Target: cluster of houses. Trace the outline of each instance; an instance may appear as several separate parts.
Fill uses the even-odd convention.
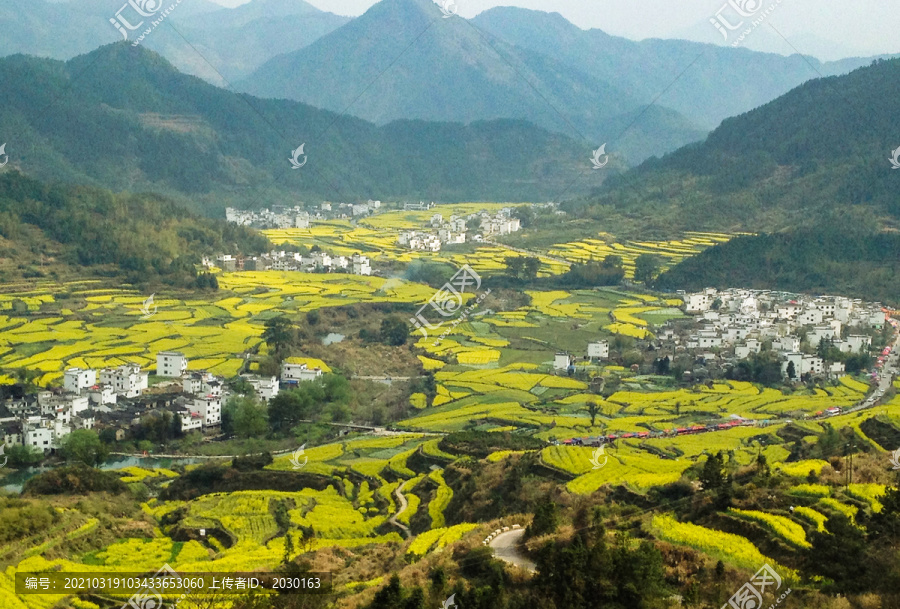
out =
[[[412,250],[419,250],[436,252],[440,250],[443,245],[449,245],[466,243],[468,233],[477,233],[470,240],[477,242],[483,241],[486,236],[496,235],[501,236],[517,232],[521,229],[520,219],[512,217],[513,208],[504,208],[493,214],[484,211],[463,216],[452,215],[446,221],[441,213],[434,213],[429,221],[431,231],[404,231],[399,233],[397,243]],[[477,229],[470,228],[477,223]]]
[[[872,343],[872,331],[881,330],[887,322],[885,311],[880,304],[842,297],[816,297],[773,291],[734,289],[725,290],[708,289],[697,293],[680,293],[688,317],[670,319],[645,346],[656,350],[660,358],[688,355],[698,364],[693,371],[685,374],[702,376],[717,369],[721,370],[761,352],[766,343],[779,356],[783,376],[790,380],[798,380],[808,375],[812,377],[830,377],[845,374],[845,364],[840,361],[827,361],[815,354],[822,343],[845,354],[869,353]],[[575,361],[601,361],[609,359],[609,343],[605,341],[589,342],[586,355],[557,352],[554,359],[554,370],[573,372]]]
[[[801,344],[806,343],[815,350],[823,341],[844,353],[867,353],[873,342],[869,331],[882,329],[886,322],[885,312],[880,304],[842,297],[815,297],[781,292],[737,289],[720,291],[711,288],[697,293],[683,294],[685,312],[692,316],[689,321],[670,320],[658,335],[663,350],[688,351],[714,363],[741,360],[761,351],[764,342],[770,342],[772,349],[780,356],[784,376],[794,381],[805,375],[826,376],[843,374],[845,367],[842,362],[827,362],[813,354],[801,352]]]
[[[266,270],[283,271],[316,272],[334,272],[358,275],[372,275],[371,260],[366,256],[356,252],[350,258],[343,256],[333,256],[326,252],[320,250],[304,255],[295,252],[275,251],[260,256],[244,257],[236,257],[229,254],[220,255],[213,260],[208,258],[203,259],[202,264],[209,268],[215,266],[227,272],[236,271],[262,271]]]
[[[48,453],[61,447],[64,438],[74,430],[112,428],[118,441],[125,439],[130,431],[141,423],[142,417],[152,413],[168,412],[179,425],[182,432],[219,430],[222,420],[222,405],[229,395],[224,379],[205,371],[187,372],[188,358],[181,352],[159,352],[157,356],[156,375],[172,380],[159,385],[159,391],[147,393],[149,373],[141,370],[140,366],[128,364],[104,370],[71,368],[64,371],[62,387],[0,404],[0,441],[6,446],[25,445]],[[317,379],[323,375],[322,370],[298,360],[287,359],[283,364],[281,378],[251,375],[242,375],[260,399],[267,402],[278,394],[281,387]]]
[[[274,209],[250,210],[243,210],[229,207],[225,210],[227,222],[261,229],[286,228],[298,228],[305,229],[309,227],[311,217],[309,212],[299,206],[289,208],[285,206],[275,206]]]
[[[275,206],[271,209],[253,210],[244,210],[228,207],[225,211],[227,222],[261,229],[288,228],[308,229],[311,221],[324,221],[332,219],[342,219],[365,216],[374,212],[381,207],[381,201],[369,200],[364,203],[340,203],[324,202],[320,204],[319,208],[311,213],[302,206],[296,205],[292,207],[284,206]]]
[[[604,340],[599,340],[588,343],[587,352],[585,356],[586,361],[595,362],[600,362],[608,360],[610,350],[608,341]],[[568,352],[557,352],[554,358],[554,369],[562,371],[572,371],[576,357]]]

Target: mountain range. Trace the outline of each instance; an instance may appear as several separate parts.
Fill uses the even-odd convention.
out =
[[[183,198],[195,208],[217,216],[225,205],[244,207],[272,205],[302,198],[339,200],[409,198],[451,201],[468,200],[545,201],[573,189],[582,191],[599,185],[605,172],[590,172],[590,149],[579,142],[525,122],[506,119],[463,124],[399,121],[381,126],[287,100],[264,100],[218,88],[195,77],[184,75],[152,51],[123,42],[107,46],[67,62],[16,55],[0,60],[0,131],[11,165],[41,179],[103,186],[118,191],[152,191]],[[302,144],[309,163],[300,171],[292,170],[288,158]]]
[[[302,0],[258,0],[230,9],[206,0],[192,0],[177,5],[166,19],[168,23],[154,29],[142,44],[166,57],[181,71],[199,76],[215,84],[222,85],[245,76],[274,56],[299,49],[346,23],[350,19],[319,10]],[[126,0],[65,0],[57,2],[34,0],[23,3],[12,0],[0,0],[0,56],[20,53],[65,60],[87,53],[101,46],[123,40],[122,36],[109,21],[126,4]],[[129,7],[122,14],[136,26],[135,12]],[[128,34],[132,42],[144,27]]]
[[[839,293],[900,303],[900,288],[895,279],[900,270],[900,119],[895,107],[900,95],[900,59],[876,61],[847,75],[813,80],[750,112],[724,121],[704,142],[691,145],[609,179],[594,196],[566,203],[567,210],[585,219],[628,218],[644,238],[699,230],[755,233],[712,248],[679,264],[659,278],[658,288],[747,287]]]
[[[141,44],[160,53],[183,72],[260,97],[287,98],[382,125],[402,119],[465,123],[502,118],[525,120],[595,148],[606,142],[611,153],[631,165],[699,140],[725,117],[739,114],[771,100],[814,76],[844,73],[869,61],[855,58],[825,64],[809,57],[775,55],[676,40],[631,41],[596,30],[582,30],[556,14],[516,8],[493,8],[472,19],[446,18],[431,0],[382,0],[355,20],[321,11],[301,0],[253,0],[236,8],[223,8],[207,0],[194,0],[177,5],[165,24],[153,30]],[[0,54],[24,53],[66,60],[122,38],[108,20],[125,3],[121,0],[89,0],[56,2],[0,0]]]
[[[408,117],[466,122],[487,118],[516,117],[597,144],[604,143],[633,163],[698,140],[726,117],[746,111],[771,100],[820,73],[827,75],[845,72],[870,60],[854,59],[825,64],[799,55],[788,57],[683,41],[652,40],[637,42],[609,35],[599,30],[583,31],[557,14],[514,8],[493,8],[470,20],[446,18],[431,0],[383,0],[356,19],[302,49],[273,58],[235,86],[255,95],[299,100],[320,107],[351,114],[379,123]]]
[[[750,112],[726,120],[704,140],[658,159],[651,159],[635,169],[609,180],[596,196],[572,204],[571,209],[590,215],[593,210],[607,210],[611,206],[623,213],[640,213],[652,223],[658,219],[668,231],[675,227],[716,230],[775,231],[811,223],[830,211],[851,209],[877,220],[883,228],[900,229],[900,202],[896,196],[900,183],[900,172],[893,170],[889,158],[900,143],[900,115],[895,107],[900,96],[900,59],[878,60],[847,75],[815,79]]]

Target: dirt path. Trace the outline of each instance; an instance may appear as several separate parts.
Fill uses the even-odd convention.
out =
[[[408,480],[402,483],[394,492],[400,506],[400,508],[394,515],[389,518],[389,522],[401,529],[404,533],[406,538],[410,537],[411,533],[408,527],[397,520],[397,518],[407,510],[408,506],[408,502],[404,495],[401,492],[408,481]]]
[[[536,564],[528,558],[519,550],[518,546],[524,535],[526,529],[516,529],[501,533],[490,542],[490,546],[494,551],[495,556],[499,559],[532,572],[536,572]]]

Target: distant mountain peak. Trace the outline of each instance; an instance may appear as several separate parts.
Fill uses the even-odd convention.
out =
[[[431,0],[382,0],[370,8],[363,16],[376,16],[388,14],[421,14],[433,17],[440,16],[440,10],[438,4]]]

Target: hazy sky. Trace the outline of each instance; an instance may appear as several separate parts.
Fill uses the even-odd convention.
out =
[[[850,2],[828,2],[821,0],[781,0],[768,20],[790,41],[787,45],[769,26],[753,33],[743,46],[756,50],[790,54],[795,50],[828,59],[857,55],[900,53],[900,10],[891,2],[883,0],[854,0]],[[512,6],[559,13],[573,23],[585,29],[598,28],[609,33],[637,40],[645,38],[684,38],[706,42],[720,43],[722,38],[708,21],[728,0],[455,0],[460,15],[468,18],[495,6]],[[306,0],[322,10],[356,17],[364,12],[377,0]],[[212,0],[226,6],[240,5],[248,0]],[[761,0],[732,0],[744,6]],[[765,4],[774,4],[779,0],[765,0]]]

